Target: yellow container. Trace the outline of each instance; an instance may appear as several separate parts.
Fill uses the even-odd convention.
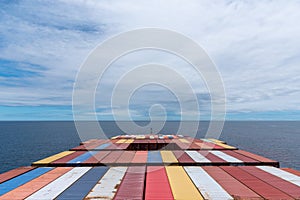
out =
[[[167,174],[171,188],[174,198],[174,199],[191,200],[202,200],[204,199],[199,192],[185,171],[181,166],[167,166],[166,169]]]
[[[181,142],[184,143],[191,143],[187,140],[182,138],[178,140]]]
[[[173,151],[162,151],[160,152],[162,157],[163,163],[178,163],[178,161],[172,152]]]
[[[124,143],[128,140],[126,139],[121,139],[116,142],[117,143]]]
[[[38,161],[37,161],[32,164],[47,164],[59,159],[66,156],[71,154],[75,152],[76,151],[65,151],[54,155]]]

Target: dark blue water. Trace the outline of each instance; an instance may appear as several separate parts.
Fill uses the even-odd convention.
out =
[[[79,144],[80,140],[77,134],[74,122],[0,122],[0,173],[21,166],[29,165],[34,161],[41,159],[59,152],[67,150]],[[220,139],[225,140],[229,144],[254,153],[279,161],[282,167],[290,167],[300,170],[300,122],[273,122],[275,121],[267,122],[258,121],[237,122],[229,121],[226,122]],[[114,122],[101,122],[101,125],[107,135],[112,136],[122,133]],[[174,133],[177,131],[179,122],[167,122],[161,132],[162,134]],[[203,137],[207,129],[208,122],[201,122],[198,132],[196,137]],[[146,124],[145,121],[140,124]]]

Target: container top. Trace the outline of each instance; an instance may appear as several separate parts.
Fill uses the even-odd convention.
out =
[[[150,135],[120,135],[107,139],[95,139],[83,142],[79,146],[35,162],[29,167],[22,167],[0,174],[0,199],[123,199],[228,199],[300,199],[300,172],[292,169],[280,169],[278,162],[231,146],[222,141],[215,139],[195,139],[190,137],[178,135]]]

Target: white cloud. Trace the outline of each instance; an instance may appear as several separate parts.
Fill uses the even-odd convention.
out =
[[[0,77],[0,104],[5,105],[70,105],[73,82],[80,65],[92,49],[100,42],[120,32],[143,27],[157,27],[170,29],[183,33],[198,42],[207,52],[216,64],[222,75],[226,90],[228,112],[287,110],[300,110],[300,106],[297,101],[300,97],[300,56],[300,26],[298,26],[300,3],[296,1],[240,1],[192,0],[184,3],[178,0],[157,1],[138,1],[130,0],[122,1],[70,0],[57,3],[49,1],[36,1],[28,0],[1,6],[0,29],[0,58],[39,65],[46,68],[39,72],[39,77],[26,78],[22,85],[8,86],[2,83],[11,82],[13,78],[6,78]],[[166,63],[173,66],[191,81],[197,92],[202,94],[207,92],[199,78],[183,63],[162,54],[139,54],[144,56],[135,56],[124,59],[123,65],[117,65],[107,72],[107,78],[103,80],[104,92],[109,93],[114,81],[133,64],[153,59],[157,62]],[[100,106],[109,105],[107,101],[99,99]],[[175,99],[160,96],[159,101]],[[22,83],[25,77],[18,77],[14,79]],[[148,96],[144,96],[140,101],[146,101]],[[105,98],[109,100],[109,94],[104,94]],[[131,111],[138,115],[139,111]]]

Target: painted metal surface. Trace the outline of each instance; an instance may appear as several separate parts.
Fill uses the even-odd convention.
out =
[[[278,166],[278,162],[244,151],[231,149],[222,142],[217,140],[209,141],[182,136],[164,135],[124,135],[115,137],[111,140],[91,140],[84,142],[79,147],[75,147],[76,151],[66,151],[33,163],[34,166],[42,166],[39,168],[20,168],[0,175],[0,199],[66,199],[173,199],[264,199],[300,199],[300,172],[289,169],[281,169],[261,165]],[[88,153],[87,149],[96,149]],[[105,167],[105,163],[113,167]],[[95,166],[93,167],[80,167],[78,166]],[[170,164],[175,166],[163,167]],[[50,170],[43,172],[38,170]]]
[[[234,151],[228,150],[224,150],[226,151],[222,151],[228,155],[240,160],[246,163],[254,163],[258,164],[259,162],[259,161],[243,155],[238,153]]]
[[[136,152],[131,162],[132,163],[146,163],[147,161],[147,156],[148,152],[146,151],[136,151]]]
[[[242,150],[236,150],[237,153],[244,155],[251,158],[259,161],[263,163],[274,163],[278,165],[279,166],[278,162],[267,158],[263,157],[259,155],[255,154]]]
[[[132,160],[136,152],[134,151],[124,151],[122,155],[117,159],[116,163],[131,163]]]
[[[211,161],[206,158],[204,158],[206,157],[196,151],[185,151],[195,162],[200,163],[211,163]]]
[[[74,153],[74,151],[65,151],[54,155],[38,161],[37,161],[32,164],[46,164],[50,163],[54,161],[70,154]]]
[[[233,199],[217,182],[210,176],[200,167],[195,167],[187,166],[189,167],[184,167],[184,168],[202,195],[205,199],[222,200],[233,200]]]
[[[173,151],[160,151],[162,159],[164,163],[178,163],[178,161],[172,152]]]
[[[89,151],[85,153],[67,162],[68,163],[81,163],[87,160],[97,153],[99,152],[96,151]]]
[[[69,162],[69,161],[74,159],[78,157],[79,156],[80,156],[86,152],[84,151],[77,151],[73,153],[63,157],[52,162],[50,163],[53,164],[64,164]]]
[[[104,166],[100,167],[95,167],[91,169],[87,172],[75,182],[68,188],[59,195],[56,199],[57,200],[83,199],[102,177],[107,171],[109,167],[105,167]]]
[[[35,169],[35,167],[31,167],[29,166],[27,167],[20,167],[9,171],[2,174],[0,174],[0,183],[2,183],[13,178],[25,173],[31,170]]]
[[[101,150],[106,148],[107,147],[111,145],[111,143],[105,143],[103,144],[102,144],[94,148],[96,150]]]
[[[287,172],[291,173],[295,175],[300,176],[300,171],[294,170],[296,169],[286,168],[280,168],[283,170]]]
[[[227,162],[227,161],[213,154],[208,151],[198,151],[198,153],[199,153],[203,156],[204,156],[213,163],[224,164],[228,163]]]
[[[147,163],[162,163],[162,159],[161,155],[159,151],[149,151],[148,154]]]
[[[111,167],[99,181],[92,189],[89,193],[85,198],[88,199],[113,199],[120,184],[124,176],[127,169],[127,167]]]
[[[282,191],[272,186],[258,178],[246,172],[238,167],[230,166],[222,166],[224,167],[219,167],[221,168],[236,179],[261,196],[266,199],[284,199],[288,200],[289,199],[293,199],[293,198]]]
[[[182,151],[173,151],[173,153],[180,164],[181,163],[189,163],[187,164],[195,163],[195,162],[186,152]]]
[[[43,167],[41,168],[37,168],[30,171],[14,178],[4,182],[0,184],[0,196],[8,192],[13,190],[22,185],[40,176],[53,169],[52,167]]]
[[[262,180],[272,186],[288,194],[292,197],[296,199],[300,199],[300,187],[294,184],[279,177],[262,170],[256,167],[252,166],[244,166],[239,168],[254,176]]]
[[[116,200],[120,200],[129,199],[138,200],[143,199],[144,184],[146,167],[144,166],[131,166],[133,167],[128,167],[128,168],[125,175],[114,198]]]
[[[236,179],[230,175],[220,168],[215,166],[205,166],[201,168],[204,169],[214,180],[232,196],[237,199],[245,199],[258,200],[262,200],[263,198],[259,195],[253,191]]]
[[[84,163],[87,164],[96,164],[100,162],[100,160],[101,160],[108,155],[111,151],[101,151],[99,152],[98,152],[86,160],[82,162]]]
[[[54,168],[54,169],[26,183],[7,193],[2,196],[0,196],[0,200],[22,200],[31,195],[48,184],[72,169],[71,167],[57,167],[59,168]]]
[[[267,166],[258,166],[256,167],[267,172],[283,179],[298,186],[300,186],[300,177],[291,173],[285,171],[278,168]]]
[[[149,166],[148,165],[147,170],[145,189],[145,200],[172,200],[174,199],[172,193],[169,182],[166,172],[165,167],[161,166]]]
[[[235,163],[242,163],[244,162],[240,160],[221,151],[211,151],[209,152],[215,155],[228,162]]]
[[[124,151],[113,151],[111,152],[105,157],[100,161],[101,163],[108,164],[115,163],[118,158],[120,157],[123,152]]]
[[[203,199],[203,198],[185,171],[181,166],[167,166],[166,169],[167,174],[171,188],[174,199],[184,199],[195,200],[199,200]]]
[[[29,200],[46,199],[53,199],[55,198],[69,187],[82,176],[88,171],[92,168],[90,167],[76,167],[71,170],[57,179],[41,189],[28,197],[29,198],[25,198]]]

